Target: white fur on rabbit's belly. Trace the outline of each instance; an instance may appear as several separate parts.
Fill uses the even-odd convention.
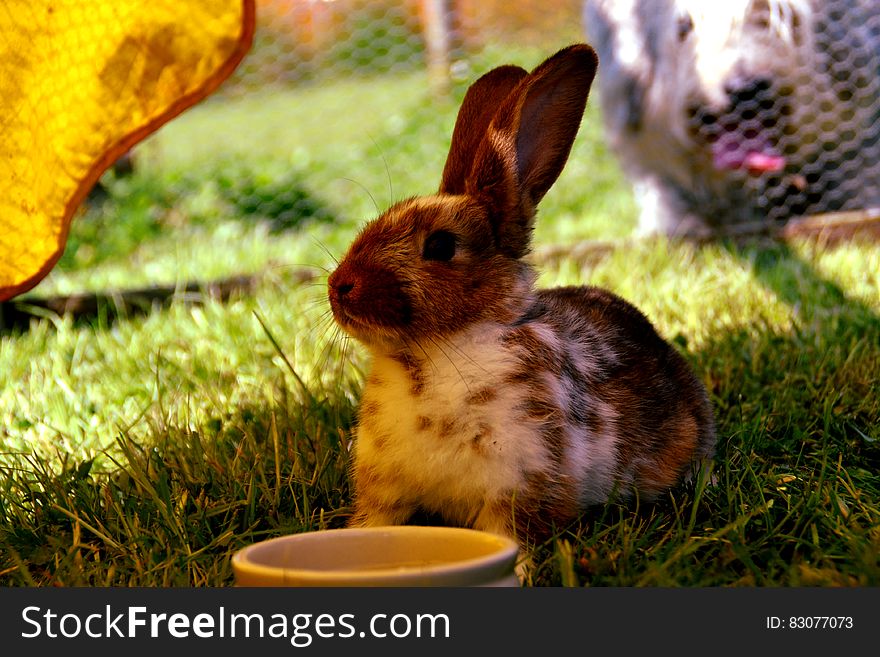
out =
[[[376,357],[363,395],[356,446],[356,459],[393,476],[400,492],[424,508],[465,522],[473,519],[483,504],[525,487],[528,473],[551,471],[551,456],[540,435],[540,421],[527,416],[521,408],[531,392],[527,386],[511,384],[509,378],[521,364],[511,348],[502,344],[501,329],[489,332],[484,326],[440,346],[425,346],[427,357],[421,366],[419,387],[405,365],[388,357]],[[567,432],[563,472],[555,472],[554,477],[572,477],[583,501],[608,493],[612,478],[594,477],[600,464],[604,470],[614,458],[614,439],[594,441]],[[561,409],[568,403],[565,386],[548,372],[541,379]]]

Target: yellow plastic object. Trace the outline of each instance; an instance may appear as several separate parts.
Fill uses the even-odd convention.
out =
[[[251,45],[255,21],[254,0],[4,0],[0,5],[0,240],[0,302],[32,288],[51,270],[63,251],[72,216],[101,174],[123,153],[167,121],[211,93],[234,70]]]

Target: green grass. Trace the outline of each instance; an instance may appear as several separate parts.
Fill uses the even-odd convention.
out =
[[[235,550],[263,537],[343,525],[350,508],[346,445],[367,363],[359,346],[337,339],[324,297],[324,275],[363,221],[394,199],[435,190],[462,87],[448,100],[427,97],[422,73],[410,73],[211,100],[173,122],[141,148],[134,178],[106,181],[110,196],[78,218],[63,262],[34,293],[42,295],[259,273],[261,282],[253,294],[196,306],[179,303],[145,316],[80,323],[53,317],[0,339],[0,582],[13,585],[228,585],[232,580],[229,558]],[[658,240],[627,245],[591,262],[542,260],[541,285],[590,282],[613,289],[643,309],[662,333],[679,345],[709,389],[718,419],[720,442],[713,486],[682,485],[655,505],[608,503],[535,550],[532,585],[880,585],[880,247],[860,244],[821,249],[807,245],[695,246]],[[538,246],[628,235],[634,224],[634,203],[613,160],[604,149],[596,107],[591,105],[566,171],[542,204],[536,236]],[[522,50],[520,63],[531,67],[541,55]]]

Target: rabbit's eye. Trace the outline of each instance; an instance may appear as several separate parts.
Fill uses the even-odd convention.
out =
[[[452,259],[455,254],[456,238],[454,234],[444,230],[438,230],[428,236],[424,244],[423,257],[425,260],[448,261]]]

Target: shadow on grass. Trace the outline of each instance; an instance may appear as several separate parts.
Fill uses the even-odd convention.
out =
[[[776,456],[801,452],[804,440],[819,439],[856,466],[876,468],[880,463],[880,430],[877,425],[880,409],[880,318],[870,307],[848,295],[839,285],[825,277],[783,242],[769,245],[725,246],[730,253],[751,270],[756,280],[791,308],[792,330],[781,333],[764,325],[729,333],[716,343],[705,346],[696,357],[708,371],[722,373],[727,394],[719,394],[720,414],[734,410],[763,418],[769,439],[760,446]],[[720,354],[738,353],[741,357],[723,367],[717,361]],[[749,400],[759,401],[761,406],[753,407]]]
[[[782,242],[741,246],[726,244],[728,252],[750,269],[756,280],[790,308],[793,327],[785,333],[763,325],[732,332],[705,346],[694,356],[700,367],[712,374],[714,399],[722,437],[719,453],[719,511],[726,524],[751,513],[752,519],[726,539],[727,566],[741,569],[745,582],[824,585],[880,584],[880,425],[880,319],[872,309],[849,295]]]

